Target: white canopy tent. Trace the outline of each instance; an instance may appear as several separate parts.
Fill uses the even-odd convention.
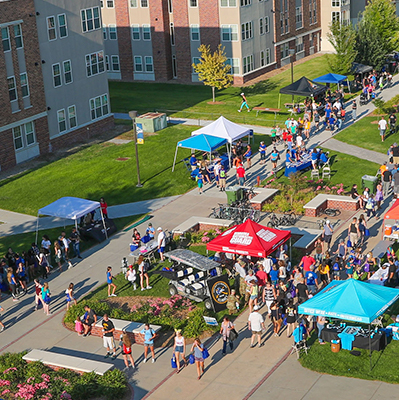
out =
[[[251,129],[247,128],[235,123],[230,121],[222,116],[215,121],[195,131],[190,135],[194,136],[204,134],[221,138],[226,139],[230,145],[229,152],[229,163],[231,159],[231,150],[233,141],[237,140],[243,137],[250,135]]]
[[[101,216],[105,232],[106,238],[108,238],[107,231],[101,207],[99,202],[73,197],[63,197],[48,205],[38,210],[37,220],[36,235],[36,244],[38,239],[39,219],[39,215],[44,215],[57,217],[67,219],[71,219],[75,221],[75,225],[77,229],[77,220],[87,214],[96,209],[100,208]]]

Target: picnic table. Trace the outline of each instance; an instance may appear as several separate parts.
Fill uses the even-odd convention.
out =
[[[140,255],[142,255],[146,261],[150,262],[151,261],[155,262],[155,254],[157,250],[158,246],[157,240],[153,239],[139,247],[133,251],[129,254],[130,257],[134,257],[132,263],[136,263]]]

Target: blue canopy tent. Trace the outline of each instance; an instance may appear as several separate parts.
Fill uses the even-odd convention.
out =
[[[310,299],[298,306],[298,313],[309,315],[322,316],[352,321],[369,324],[386,311],[386,309],[399,299],[399,290],[378,285],[375,285],[353,279],[349,279],[344,281],[333,281],[323,290]],[[371,356],[371,340],[370,342],[370,358]]]
[[[349,82],[347,76],[341,75],[339,74],[329,73],[324,75],[323,75],[313,80],[314,82],[323,83],[338,84],[345,80],[347,81],[347,85],[350,92],[350,87]]]
[[[178,148],[188,148],[211,153],[214,150],[220,147],[226,143],[227,139],[222,138],[214,136],[203,134],[199,134],[201,135],[192,136],[184,140],[178,142],[176,148],[172,171],[173,172],[175,166]]]

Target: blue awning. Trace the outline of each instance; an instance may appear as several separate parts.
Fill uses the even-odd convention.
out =
[[[323,83],[330,83],[335,84],[339,83],[344,80],[347,79],[347,76],[345,76],[337,74],[332,73],[328,73],[313,80],[314,82]]]
[[[373,321],[379,316],[385,312],[388,307],[398,300],[399,296],[399,290],[352,279],[342,281],[333,281],[323,290],[310,299],[298,306],[298,314],[322,316],[370,324]]]
[[[219,137],[203,134],[199,134],[201,135],[192,136],[188,138],[177,143],[177,147],[187,148],[191,149],[195,149],[201,151],[210,152],[220,147],[228,141]]]

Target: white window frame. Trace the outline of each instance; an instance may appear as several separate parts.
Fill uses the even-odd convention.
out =
[[[24,125],[24,133],[25,143],[25,147],[29,147],[35,144],[36,142],[35,128],[34,125],[33,121],[32,121],[25,124]],[[28,136],[31,135],[33,140],[32,139],[31,143],[28,143]],[[31,130],[28,131],[27,127],[30,125],[31,126]]]
[[[253,71],[254,70],[253,55],[249,55],[244,57],[243,58],[243,74],[249,73]]]
[[[266,48],[265,53],[265,64],[266,66],[271,64],[272,60],[271,62],[271,53],[270,48]]]
[[[338,22],[341,21],[341,12],[339,11],[332,11],[331,16],[331,22],[338,21]],[[338,19],[336,18],[338,15]]]
[[[134,72],[136,72],[140,73],[144,72],[142,56],[137,55],[135,56],[134,57]],[[142,66],[139,68],[137,68],[137,66]]]
[[[295,22],[296,30],[302,29],[303,27],[303,21],[302,4],[300,7],[296,7],[295,12]]]
[[[3,52],[7,52],[11,51],[11,46],[10,35],[9,28],[7,25],[6,27],[2,27],[0,31],[1,31],[2,42],[2,46]],[[8,49],[6,50],[4,50],[4,43],[7,42],[8,44]],[[6,37],[3,38],[3,32],[6,32]]]
[[[69,128],[72,129],[78,126],[77,119],[76,105],[72,105],[67,107],[67,113]],[[75,125],[71,124],[71,119],[74,119],[75,120],[74,124]],[[75,115],[71,116],[71,114],[72,113]]]
[[[191,41],[200,41],[200,28],[198,24],[191,24],[190,27],[190,35]],[[195,40],[194,36],[197,35],[197,37]]]
[[[100,9],[97,5],[96,7],[93,7],[85,9],[81,9],[80,14],[81,18],[82,32],[85,33],[94,31],[98,29],[101,29],[102,25],[101,20],[101,14]],[[91,22],[93,28],[89,29],[89,22]],[[94,16],[95,12],[96,9],[97,11],[97,17]],[[90,12],[91,12],[91,16],[89,19],[88,14]],[[98,19],[98,25],[96,28],[96,22]]]
[[[239,75],[240,73],[240,62],[239,58],[227,58],[225,63],[231,66],[230,73],[228,74],[233,75]]]
[[[264,35],[265,31],[264,30],[264,21],[263,17],[259,19],[259,33],[260,35]]]
[[[302,36],[295,39],[295,49],[296,53],[299,53],[304,51],[304,47],[303,38]]]
[[[220,0],[220,7],[225,8],[225,7],[232,8],[237,7],[237,0]]]
[[[154,72],[153,57],[151,56],[145,56],[144,59],[144,72],[148,73],[152,73]],[[149,67],[151,68],[148,68]]]
[[[249,40],[253,38],[253,30],[252,21],[251,21],[241,24],[241,39],[242,41]]]
[[[265,66],[265,54],[264,50],[261,50],[260,53],[260,65],[261,67]]]
[[[68,33],[67,18],[65,13],[61,14],[58,14],[57,17],[59,38],[62,39],[68,37]],[[64,37],[61,33],[61,28],[65,27],[65,34]],[[62,25],[60,21],[60,17],[64,16],[64,25]]]
[[[16,84],[15,76],[10,76],[8,77],[7,78],[7,86],[9,94],[9,100],[11,103],[17,101],[18,101],[18,94]],[[11,99],[11,91],[14,91],[15,99]],[[13,84],[10,88],[10,82],[12,79]]]
[[[61,110],[57,110],[57,117],[58,129],[59,133],[62,133],[67,131],[68,130],[67,127],[66,113],[65,109],[59,109]],[[62,124],[66,125],[64,129],[61,127],[61,123]],[[62,115],[63,113],[63,118],[61,117]]]
[[[133,24],[131,25],[132,33],[132,40],[137,41],[139,41],[141,37],[140,30],[140,26],[137,24]],[[135,38],[135,33],[138,37]]]
[[[22,128],[22,125],[18,125],[20,126],[17,126],[12,129],[13,135],[14,148],[16,152],[17,151],[22,149],[25,147],[24,144]],[[20,140],[20,146],[17,147],[16,141],[18,140],[16,139]],[[18,132],[18,136],[16,138],[16,132]]]
[[[117,28],[116,24],[109,24],[108,27],[108,34],[109,40],[117,40]],[[112,37],[113,36],[115,37]]]
[[[192,60],[192,74],[198,75],[199,74],[195,71],[194,66],[195,65],[199,64],[201,60],[201,57],[193,57]]]
[[[105,55],[105,63],[106,71],[109,72],[111,71],[110,67],[109,56],[107,55]]]
[[[53,88],[57,88],[62,86],[61,67],[60,63],[54,63],[52,66]],[[54,67],[58,66],[59,73],[57,74],[56,75],[55,71]],[[58,80],[59,78],[59,83],[57,86],[56,81],[57,80]]]
[[[150,24],[143,24],[142,27],[142,37],[144,41],[151,41],[151,28]]]
[[[334,7],[339,7],[341,6],[340,2],[341,4],[340,0],[332,0],[331,2],[331,6]]]
[[[105,65],[104,52],[105,51],[101,50],[99,51],[94,53],[88,54],[85,56],[86,66],[86,76],[88,77],[95,76],[104,72],[105,72]],[[97,64],[97,72],[93,73],[93,69]],[[93,56],[95,56],[95,62],[91,62],[93,61]]]
[[[138,0],[130,0],[129,3],[130,8],[137,8],[138,6]]]
[[[269,33],[270,31],[270,20],[269,16],[266,16],[265,19],[264,23],[264,27],[265,33]]]
[[[140,0],[140,7],[143,8],[148,8],[149,6],[148,1],[150,0]],[[142,5],[145,4],[147,5]]]
[[[280,53],[281,59],[284,59],[289,57],[290,56],[289,51],[289,43],[284,43],[280,45]]]
[[[190,8],[197,8],[198,6],[198,1],[200,0],[188,0],[189,9]]]
[[[109,115],[109,105],[108,94],[103,94],[103,95],[93,98],[89,99],[89,103],[91,118],[93,120],[100,118],[105,115]],[[94,114],[94,119],[93,116],[93,112]]]
[[[251,5],[251,0],[240,0],[240,4],[242,8],[243,7]]]
[[[28,79],[27,72],[22,72],[24,73],[20,73],[20,80],[22,96],[24,98],[26,98],[30,96],[29,85]],[[26,88],[27,95],[24,95],[24,88]],[[24,78],[25,79],[25,84],[22,83]],[[23,79],[23,75],[24,77]]]
[[[108,37],[107,32],[107,26],[105,25],[103,25],[103,40],[107,40]]]
[[[71,61],[72,60],[67,60],[63,61],[63,66],[64,84],[67,85],[73,83],[72,63]],[[69,63],[69,66],[70,70],[68,71],[66,71],[66,67],[65,69],[67,63]],[[70,80],[71,81],[67,82],[67,74],[71,75],[70,76]]]
[[[106,8],[113,9],[115,7],[114,2],[114,0],[105,0],[106,2]],[[110,7],[108,3],[111,3],[112,4]]]
[[[111,55],[111,62],[110,66],[112,71],[115,72],[120,72],[120,67],[119,56],[117,55]],[[118,68],[116,69],[114,69],[114,64],[118,66]],[[114,59],[118,60],[117,61],[115,64]]]
[[[55,17],[56,16],[48,16],[46,19],[48,40],[51,41],[53,41],[57,39],[56,19]],[[50,27],[49,22],[51,20],[53,20],[53,26]],[[50,33],[51,32],[55,33],[54,34],[54,38],[51,38]]]
[[[15,44],[17,49],[20,49],[24,47],[23,40],[22,30],[22,26],[21,24],[17,24],[13,26],[14,32],[14,38]],[[20,46],[17,45],[17,39],[21,40],[20,41]],[[19,28],[19,32],[17,35],[16,28],[20,27]]]
[[[234,42],[238,41],[238,25],[234,24],[230,24],[232,25],[221,25],[221,40],[224,41]],[[227,39],[224,38],[228,37],[227,38]]]

